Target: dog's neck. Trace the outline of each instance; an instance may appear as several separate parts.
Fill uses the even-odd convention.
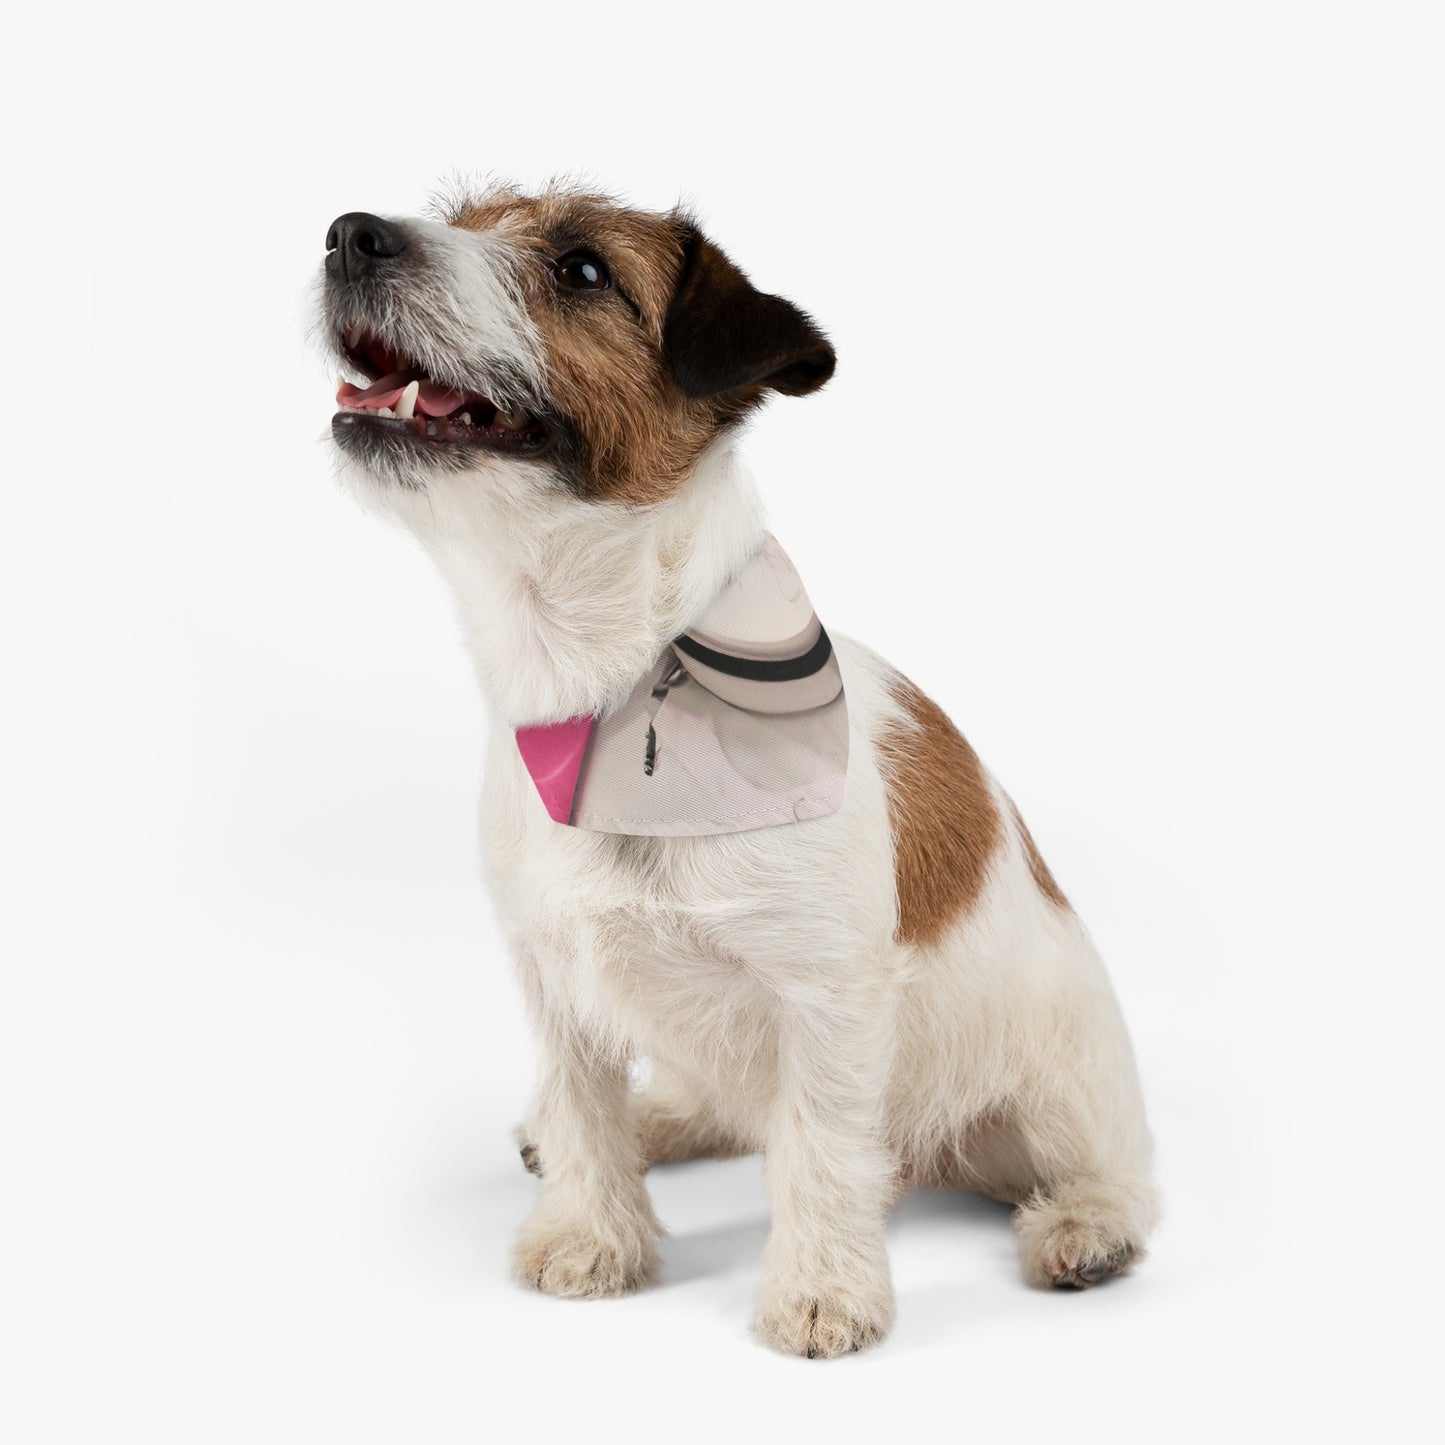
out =
[[[690,623],[760,546],[765,525],[753,482],[725,438],[704,454],[690,476],[668,500],[643,510],[567,497],[506,494],[479,489],[434,511],[428,527],[418,530],[456,594],[464,634],[495,720],[506,727],[547,723],[609,709],[622,701],[671,640]]]

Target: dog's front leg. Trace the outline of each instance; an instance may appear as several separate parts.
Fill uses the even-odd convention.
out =
[[[772,1214],[756,1328],[759,1338],[785,1352],[821,1359],[859,1350],[883,1338],[893,1321],[894,1303],[884,1238],[886,1218],[894,1196],[895,1167],[883,1144],[883,1114],[892,1038],[892,1016],[881,990],[821,986],[783,1000],[779,1045],[779,1088],[766,1140],[766,1165]]]
[[[638,1132],[630,1110],[627,1064],[586,1032],[574,1018],[544,1010],[541,1024],[542,1073],[531,1133],[542,1158],[542,1192],[533,1213],[521,1231],[513,1253],[513,1270],[519,1281],[548,1293],[575,1297],[619,1295],[641,1288],[656,1278],[658,1259],[655,1242],[660,1230],[647,1194]]]

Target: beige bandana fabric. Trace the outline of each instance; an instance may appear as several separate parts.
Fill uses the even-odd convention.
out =
[[[768,535],[750,562],[658,660],[619,709],[609,715],[517,730],[518,746],[552,818],[587,830],[647,836],[691,836],[746,830],[824,816],[839,809],[843,796],[848,748],[846,703],[836,657],[793,566],[775,539]]]

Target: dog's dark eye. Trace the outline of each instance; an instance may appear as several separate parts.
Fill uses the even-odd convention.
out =
[[[575,250],[560,257],[554,262],[553,272],[557,285],[563,289],[577,291],[602,291],[610,285],[610,276],[602,260],[593,253],[583,250]]]

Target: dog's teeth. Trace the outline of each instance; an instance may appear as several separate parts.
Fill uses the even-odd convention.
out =
[[[509,411],[498,408],[494,424],[498,424],[510,429],[520,429],[526,425],[528,419],[526,413],[520,410]]]
[[[362,334],[362,330],[359,324],[353,324],[347,328],[345,335],[346,345],[350,348],[355,349],[359,344]]]
[[[382,417],[392,418],[396,415],[391,408],[385,407],[379,409],[378,415]]]
[[[345,377],[338,373],[336,379],[336,388],[338,393],[348,384]]]
[[[396,417],[403,419],[412,419],[419,392],[419,380],[413,380],[405,389],[397,405],[395,412]]]
[[[465,411],[461,413],[460,418],[461,422],[467,425],[472,425],[471,413]]]

